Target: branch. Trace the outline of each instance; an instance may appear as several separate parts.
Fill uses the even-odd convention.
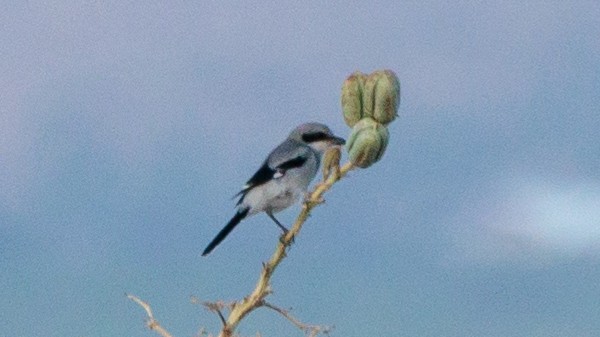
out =
[[[194,304],[200,304],[208,310],[216,314],[217,314],[223,325],[226,325],[226,320],[222,312],[225,309],[231,310],[235,306],[236,302],[229,302],[227,303],[223,301],[210,302],[208,301],[202,301],[195,296],[191,296],[191,302]]]
[[[328,334],[332,329],[332,327],[327,326],[309,325],[301,322],[290,314],[287,310],[280,308],[265,301],[263,301],[262,305],[275,311],[279,313],[287,319],[294,325],[305,332],[310,337],[315,337],[318,333],[322,332]]]
[[[127,298],[133,301],[139,305],[145,310],[148,317],[146,322],[148,329],[156,331],[160,335],[164,337],[172,337],[172,335],[160,325],[158,321],[154,317],[150,305],[139,298],[135,296],[130,294],[126,294]]]
[[[313,208],[317,206],[323,202],[322,196],[327,191],[338,181],[355,167],[349,162],[340,168],[339,173],[331,174],[327,179],[316,186],[312,193],[309,194],[302,207],[302,210],[291,229],[281,239],[274,253],[268,262],[264,264],[259,279],[253,292],[233,307],[218,337],[231,337],[233,332],[241,320],[253,310],[263,305],[265,297],[271,292],[270,285],[270,280],[272,275],[277,267],[286,255],[286,250],[293,242],[295,237],[300,231],[302,226],[309,216]]]

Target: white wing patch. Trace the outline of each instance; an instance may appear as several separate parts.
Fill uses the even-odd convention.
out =
[[[277,169],[273,176],[273,179],[275,179],[279,178],[283,176],[285,171],[283,170],[278,169],[278,171]]]

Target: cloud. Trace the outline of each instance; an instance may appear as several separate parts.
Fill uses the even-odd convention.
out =
[[[572,259],[600,255],[600,184],[596,181],[565,181],[559,182],[537,178],[508,181],[490,195],[466,204],[455,220],[457,230],[455,233],[452,260],[480,264],[504,262],[517,262],[534,265],[551,263],[564,258]]]

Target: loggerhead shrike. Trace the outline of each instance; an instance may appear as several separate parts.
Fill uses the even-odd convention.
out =
[[[317,123],[306,123],[295,128],[290,134],[287,139],[272,151],[258,170],[247,182],[236,196],[241,196],[236,204],[237,212],[227,224],[208,245],[202,254],[204,256],[210,253],[244,218],[264,211],[286,234],[287,230],[274,216],[275,213],[287,208],[293,204],[306,193],[308,186],[317,173],[322,154],[330,147],[344,145],[346,140],[334,135],[327,126]]]

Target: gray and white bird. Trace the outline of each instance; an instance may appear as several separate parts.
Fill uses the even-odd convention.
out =
[[[204,256],[208,254],[245,218],[264,211],[286,234],[287,229],[275,218],[274,214],[291,206],[301,197],[305,195],[309,185],[317,173],[322,154],[330,147],[344,145],[346,140],[334,135],[328,127],[319,123],[306,123],[297,127],[289,134],[288,138],[271,152],[258,170],[247,182],[236,196],[240,197],[236,204],[237,212],[227,224],[208,245],[202,254]]]

